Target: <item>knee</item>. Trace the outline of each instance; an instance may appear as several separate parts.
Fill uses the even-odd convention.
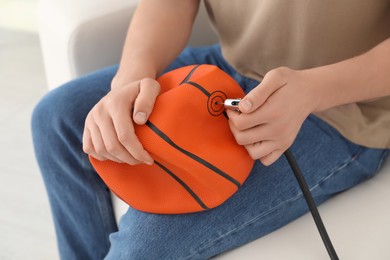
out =
[[[57,139],[65,136],[69,137],[69,134],[79,133],[83,128],[85,118],[90,109],[89,106],[94,104],[88,104],[84,95],[80,95],[80,89],[82,88],[77,82],[71,82],[49,92],[36,104],[31,117],[31,127],[33,140],[35,146],[49,142],[53,142]]]
[[[40,130],[52,125],[53,116],[55,116],[56,112],[54,111],[56,108],[56,100],[55,95],[52,94],[52,92],[50,92],[44,96],[36,105],[32,113],[31,121],[31,125],[33,133],[33,134],[41,132],[40,131]]]
[[[67,116],[67,112],[64,108],[64,103],[66,103],[65,97],[61,96],[61,92],[56,89],[46,94],[39,102],[38,102],[33,111],[31,119],[31,127],[34,139],[44,137],[48,137],[52,133],[54,129],[60,129],[60,126]]]

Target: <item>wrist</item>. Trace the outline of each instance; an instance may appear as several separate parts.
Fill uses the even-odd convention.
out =
[[[329,108],[330,108],[326,101],[328,99],[327,94],[326,87],[328,83],[329,79],[324,74],[321,67],[314,68],[298,71],[301,75],[305,88],[308,93],[308,97],[311,101],[310,102],[311,106],[310,109],[310,113],[320,112]]]
[[[130,66],[134,69],[127,69],[123,67],[120,67],[112,80],[111,85],[111,89],[117,89],[127,85],[132,82],[139,81],[145,78],[150,78],[155,79],[157,75],[156,70],[149,68],[138,66]]]
[[[314,72],[309,69],[305,70],[292,70],[292,79],[293,86],[296,86],[295,90],[297,102],[301,103],[304,110],[300,111],[307,116],[312,113],[318,112],[319,107],[321,107],[322,100],[322,95],[318,89],[318,79]]]

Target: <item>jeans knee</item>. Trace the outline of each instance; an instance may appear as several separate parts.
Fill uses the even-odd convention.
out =
[[[31,122],[31,126],[33,138],[34,141],[44,137],[53,126],[53,117],[55,117],[56,101],[50,91],[49,93],[44,96],[36,105],[32,113]]]
[[[104,96],[109,92],[112,78],[116,71],[117,66],[112,66],[96,72],[89,74],[67,83],[62,86],[55,89],[46,94],[36,106],[33,112],[32,119],[32,128],[33,132],[38,133],[45,132],[42,130],[61,130],[65,126],[78,129],[83,129],[85,118],[94,105]]]
[[[76,135],[77,139],[81,139],[82,129],[83,131],[85,117],[95,103],[95,100],[85,93],[80,93],[81,87],[75,82],[71,82],[49,92],[38,102],[33,111],[31,119],[31,126],[33,139],[35,147],[48,145],[55,145],[60,138],[65,140],[75,135]]]
[[[61,121],[65,120],[66,114],[61,111],[63,106],[64,101],[60,100],[63,98],[57,94],[59,92],[55,90],[48,93],[38,102],[33,111],[31,119],[31,125],[33,137],[34,139],[47,138],[52,133],[54,129],[60,129]]]
[[[110,89],[110,83],[117,70],[117,66],[115,65],[89,74],[69,82],[51,91],[44,96],[36,106],[32,115],[32,130],[34,136],[38,136],[52,130],[58,131],[64,128],[62,126],[68,125],[73,128],[83,129],[84,121],[88,113],[91,109],[103,96],[107,94]]]

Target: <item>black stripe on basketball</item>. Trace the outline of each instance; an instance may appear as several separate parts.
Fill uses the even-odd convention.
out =
[[[211,94],[203,87],[197,83],[192,81],[188,82],[188,81],[192,75],[201,65],[200,64],[196,66],[195,66],[184,79],[179,85],[181,85],[185,83],[189,84],[195,87],[201,91],[208,97],[210,97]],[[227,113],[225,111],[222,113],[227,120],[228,118]]]
[[[241,184],[240,183],[240,182],[235,179],[218,168],[205,160],[190,152],[180,147],[176,144],[165,134],[158,128],[152,123],[148,120],[146,124],[149,128],[159,136],[165,141],[176,149],[178,150],[192,159],[213,171],[219,175],[226,179],[235,185],[239,188]]]
[[[190,81],[191,82],[186,82],[186,84],[189,84],[195,87],[201,91],[208,97],[211,95],[210,92],[207,91],[207,90],[197,83]]]
[[[197,68],[201,66],[200,64],[196,66],[187,74],[187,75],[179,85],[180,85],[187,82],[195,71],[196,71]]]
[[[181,185],[196,201],[203,209],[209,209],[204,203],[197,195],[187,184],[171,171],[163,165],[157,161],[155,159],[154,163],[167,173]]]

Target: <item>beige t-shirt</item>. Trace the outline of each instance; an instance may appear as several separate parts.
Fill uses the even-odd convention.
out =
[[[305,69],[333,63],[364,53],[386,39],[390,37],[390,0],[329,0],[325,1],[315,0],[204,0],[211,20],[219,35],[223,55],[226,59],[236,70],[245,75],[260,81],[269,70],[282,66],[286,66],[295,69]],[[369,102],[355,103],[344,105],[315,114],[334,127],[344,136],[352,142],[369,147],[378,148],[390,148],[390,96]]]

